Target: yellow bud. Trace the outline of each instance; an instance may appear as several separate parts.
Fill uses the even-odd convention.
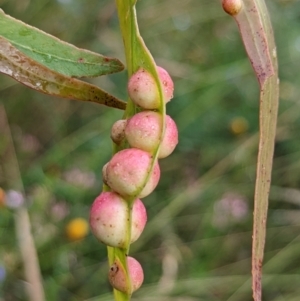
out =
[[[241,117],[237,117],[233,119],[230,124],[230,128],[231,132],[235,135],[239,135],[244,133],[248,130],[249,126],[248,122],[245,118]]]
[[[69,239],[73,241],[79,240],[84,238],[88,233],[89,229],[88,223],[85,219],[81,218],[74,218],[76,219],[72,219],[66,226],[66,227],[65,231],[68,238]]]

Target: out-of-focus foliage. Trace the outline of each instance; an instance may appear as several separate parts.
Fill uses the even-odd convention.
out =
[[[251,283],[250,278],[253,193],[257,150],[258,112],[258,86],[242,45],[236,25],[222,10],[219,1],[201,0],[176,1],[172,0],[144,0],[137,3],[138,17],[141,33],[158,64],[170,71],[175,83],[175,97],[167,106],[167,113],[173,117],[179,128],[180,142],[175,152],[169,157],[161,161],[162,176],[159,186],[152,195],[144,199],[149,221],[140,239],[132,245],[131,252],[143,265],[145,273],[145,284],[133,297],[138,300],[169,300],[163,293],[172,300],[251,300]],[[0,75],[0,102],[6,111],[22,177],[26,191],[33,232],[38,252],[47,300],[113,300],[107,278],[106,248],[89,233],[83,240],[69,241],[65,231],[66,226],[74,217],[88,219],[89,207],[101,189],[101,168],[111,157],[110,126],[122,116],[122,112],[97,105],[52,98],[30,90],[8,78]],[[300,146],[298,139],[300,127],[298,63],[300,59],[300,5],[294,0],[267,0],[276,36],[279,63],[281,96],[269,213],[264,274],[264,301],[298,300],[300,292],[299,248],[300,188]],[[8,14],[80,47],[124,60],[123,47],[114,2],[110,0],[62,0],[58,1],[34,0],[0,0],[0,7]],[[23,283],[24,278],[14,231],[13,211],[1,206],[0,214],[0,300],[26,300]],[[126,72],[89,81],[126,100]],[[5,175],[0,169],[0,187],[6,191],[15,187],[8,187]],[[0,143],[0,163],[3,158]]]

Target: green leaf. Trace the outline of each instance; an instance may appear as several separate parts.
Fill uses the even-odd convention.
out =
[[[261,301],[262,295],[262,269],[266,231],[266,224],[268,208],[269,191],[270,189],[273,158],[277,119],[279,93],[278,84],[278,71],[276,49],[272,27],[267,8],[263,0],[243,0],[241,9],[234,17],[238,25],[247,53],[260,85],[260,131],[256,178],[254,204],[253,242],[252,251],[252,283],[253,297],[255,301]],[[235,1],[228,1],[228,3],[240,4],[240,0]],[[225,3],[226,5],[227,0],[223,0],[223,8]]]
[[[90,84],[61,74],[51,70],[35,61],[29,58],[17,49],[9,42],[5,39],[0,37],[0,72],[8,75],[27,86],[33,89],[46,94],[71,99],[94,102],[100,104],[124,110],[126,107],[126,103],[107,93],[96,86]]]
[[[86,50],[80,49],[27,24],[24,23],[7,15],[0,9],[0,37],[2,37],[9,41],[12,45],[24,54],[36,61],[52,70],[67,76],[76,77],[94,77],[98,76],[122,71],[125,67],[118,59],[106,57],[96,53]]]

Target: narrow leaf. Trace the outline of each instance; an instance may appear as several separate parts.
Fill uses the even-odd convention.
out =
[[[93,77],[122,71],[124,67],[122,63],[118,59],[106,57],[90,51],[78,48],[38,29],[22,22],[7,15],[0,9],[0,36],[6,39],[16,48],[24,54],[50,69],[62,74],[73,77]]]
[[[33,89],[43,93],[64,98],[93,102],[124,110],[126,107],[126,103],[120,100],[97,87],[88,83],[72,78],[63,75],[51,70],[44,66],[29,58],[17,49],[5,39],[0,37],[0,72],[10,76],[21,83]]]
[[[271,180],[272,166],[276,129],[279,93],[278,88],[278,72],[276,50],[271,23],[264,0],[223,0],[223,8],[229,13],[231,12],[225,8],[239,7],[240,8],[231,14],[235,19],[239,27],[240,31],[247,53],[260,85],[260,132],[255,189],[254,204],[253,240],[252,253],[252,283],[253,297],[255,301],[262,301],[262,269],[266,231],[266,227],[269,193]]]
[[[272,58],[271,60],[271,50],[272,52],[276,51],[274,41],[272,41],[272,45],[270,45],[270,38],[268,41],[268,36],[266,32],[267,28],[265,28],[265,23],[263,19],[262,20],[263,16],[260,11],[260,7],[256,5],[256,0],[244,0],[242,9],[235,17],[235,19],[238,24],[240,31],[248,56],[261,86],[262,86],[267,79],[275,74]],[[266,6],[264,8],[267,14]],[[268,13],[264,18],[268,17]],[[259,5],[262,6],[262,3]]]

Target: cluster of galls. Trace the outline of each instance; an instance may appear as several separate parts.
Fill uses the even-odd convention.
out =
[[[101,193],[93,203],[90,214],[90,222],[91,230],[98,240],[111,247],[125,248],[130,236],[130,244],[138,239],[144,229],[147,219],[146,209],[140,198],[146,197],[154,190],[158,183],[160,176],[160,169],[157,160],[153,164],[153,157],[159,146],[158,158],[164,158],[171,154],[178,142],[178,133],[176,125],[169,115],[165,116],[165,126],[163,130],[163,115],[157,111],[160,106],[160,96],[155,80],[149,72],[142,68],[131,76],[128,83],[128,92],[131,99],[142,110],[127,120],[119,120],[112,126],[111,137],[114,142],[119,145],[126,139],[131,148],[124,149],[115,154],[112,158],[103,168],[103,181],[110,187],[111,191]],[[127,256],[127,263],[131,284],[127,284],[124,267],[118,262],[114,262],[110,268],[109,277],[110,282],[115,289],[130,294],[141,286],[144,277],[141,265],[134,258]],[[165,102],[169,102],[173,95],[174,85],[170,76],[162,67],[156,67],[163,89]],[[127,226],[130,207],[131,211],[131,234],[127,233]],[[128,200],[134,200],[133,202],[128,204]]]

